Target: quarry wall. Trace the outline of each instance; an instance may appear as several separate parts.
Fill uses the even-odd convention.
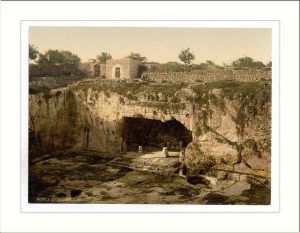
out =
[[[216,86],[210,87],[203,85],[190,85],[173,94],[178,100],[173,104],[163,91],[155,93],[141,92],[123,95],[112,91],[107,92],[98,90],[92,87],[86,89],[74,88],[53,89],[48,93],[41,92],[29,95],[29,156],[32,158],[60,150],[71,149],[92,150],[116,156],[120,155],[123,141],[121,135],[123,117],[139,117],[164,121],[175,119],[181,122],[193,135],[193,140],[186,148],[185,162],[191,170],[206,170],[226,171],[251,174],[270,178],[271,170],[271,90],[270,83],[236,85],[228,89]],[[148,98],[154,95],[158,98]]]

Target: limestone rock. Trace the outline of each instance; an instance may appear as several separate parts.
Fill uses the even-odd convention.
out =
[[[120,83],[113,86],[112,90],[93,88],[93,85],[82,88],[74,86],[58,90],[52,90],[48,93],[29,94],[29,128],[30,156],[47,154],[64,149],[75,149],[94,150],[116,155],[124,151],[122,137],[122,117],[133,117],[138,116],[146,119],[168,121],[174,118],[185,126],[188,130],[192,131],[193,140],[186,148],[184,161],[187,167],[203,172],[221,166],[227,166],[225,170],[231,171],[233,170],[257,175],[270,176],[271,164],[271,114],[270,87],[258,92],[254,91],[254,95],[243,93],[250,88],[238,89],[214,88],[207,92],[207,85],[203,83],[200,85],[190,84],[189,88],[176,89],[176,103],[165,102],[173,96],[156,90],[156,88],[138,93],[117,87]],[[202,89],[198,94],[194,92],[194,88]]]
[[[243,163],[236,164],[234,167],[234,171],[236,172],[243,173],[249,173],[249,174],[253,173],[253,170],[248,166],[250,165],[246,165],[243,161]]]
[[[191,142],[186,149],[185,154],[185,162],[187,166],[189,169],[194,171],[197,173],[203,174],[207,172],[212,166],[216,164],[216,163],[215,159],[211,156],[204,153],[200,144],[199,143]]]

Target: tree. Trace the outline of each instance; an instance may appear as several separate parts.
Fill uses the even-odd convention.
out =
[[[53,75],[57,76],[62,75],[70,75],[75,73],[78,72],[80,63],[80,58],[76,55],[70,52],[71,51],[59,50],[51,50],[51,49],[42,54],[41,53],[37,62],[40,67],[42,73],[46,74],[47,75]]]
[[[252,65],[254,61],[252,58],[246,56],[241,58],[240,58],[232,63],[233,67],[237,69],[250,68]]]
[[[112,59],[112,57],[110,53],[106,52],[103,52],[99,55],[97,55],[96,59],[100,61],[100,63],[106,63],[107,60]]]
[[[240,58],[232,63],[235,69],[243,69],[247,68],[260,69],[266,66],[260,61],[253,61],[255,60],[247,56],[244,57]]]
[[[268,67],[272,67],[272,61],[269,61],[266,66]]]
[[[194,59],[195,59],[195,55],[190,51],[190,48],[188,48],[183,50],[179,53],[178,57],[180,60],[181,61],[185,64],[186,67],[189,67]]]
[[[258,61],[254,61],[251,67],[252,68],[256,69],[260,69],[266,66],[262,63],[264,62]]]
[[[148,67],[146,65],[142,64],[138,66],[138,73],[137,77],[140,78],[142,77],[143,73],[148,71]]]
[[[214,62],[210,60],[206,60],[206,63],[209,65],[215,65],[215,63]]]
[[[31,60],[35,60],[38,56],[39,55],[39,51],[37,50],[37,46],[36,48],[33,44],[29,44],[29,57]]]
[[[201,70],[207,70],[209,65],[206,63],[200,63],[197,67]]]
[[[138,53],[131,52],[131,54],[127,57],[129,58],[137,61],[144,62],[147,60],[146,57],[145,57]]]

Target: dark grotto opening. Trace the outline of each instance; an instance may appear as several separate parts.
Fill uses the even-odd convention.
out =
[[[179,151],[183,148],[187,146],[192,140],[192,132],[187,129],[182,123],[174,119],[164,122],[157,120],[141,118],[128,117],[124,117],[122,122],[123,126],[122,135],[123,143],[126,143],[128,151],[137,151],[139,146],[143,146],[144,151],[155,151],[163,149],[161,148],[167,146],[169,150],[174,151]]]

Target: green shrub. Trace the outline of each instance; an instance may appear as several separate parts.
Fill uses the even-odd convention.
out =
[[[161,93],[167,97],[173,96],[178,91],[187,86],[187,84],[183,83],[138,83],[134,82],[130,83],[124,82],[117,82],[109,80],[101,80],[98,82],[82,82],[78,85],[71,88],[78,90],[88,90],[90,87],[94,90],[105,92],[109,91],[123,96],[129,99],[137,101],[139,99],[135,95],[145,92],[152,93]],[[153,97],[155,101],[155,96],[153,96]]]
[[[33,84],[31,85],[30,83],[29,88],[29,94],[35,94],[42,93],[42,92],[46,94],[48,94],[50,91],[51,90],[50,87],[43,85]]]
[[[195,132],[196,137],[198,137],[202,135],[202,131],[201,127],[197,127],[197,128]]]
[[[123,97],[119,97],[119,101],[123,106],[125,103],[125,101]]]

